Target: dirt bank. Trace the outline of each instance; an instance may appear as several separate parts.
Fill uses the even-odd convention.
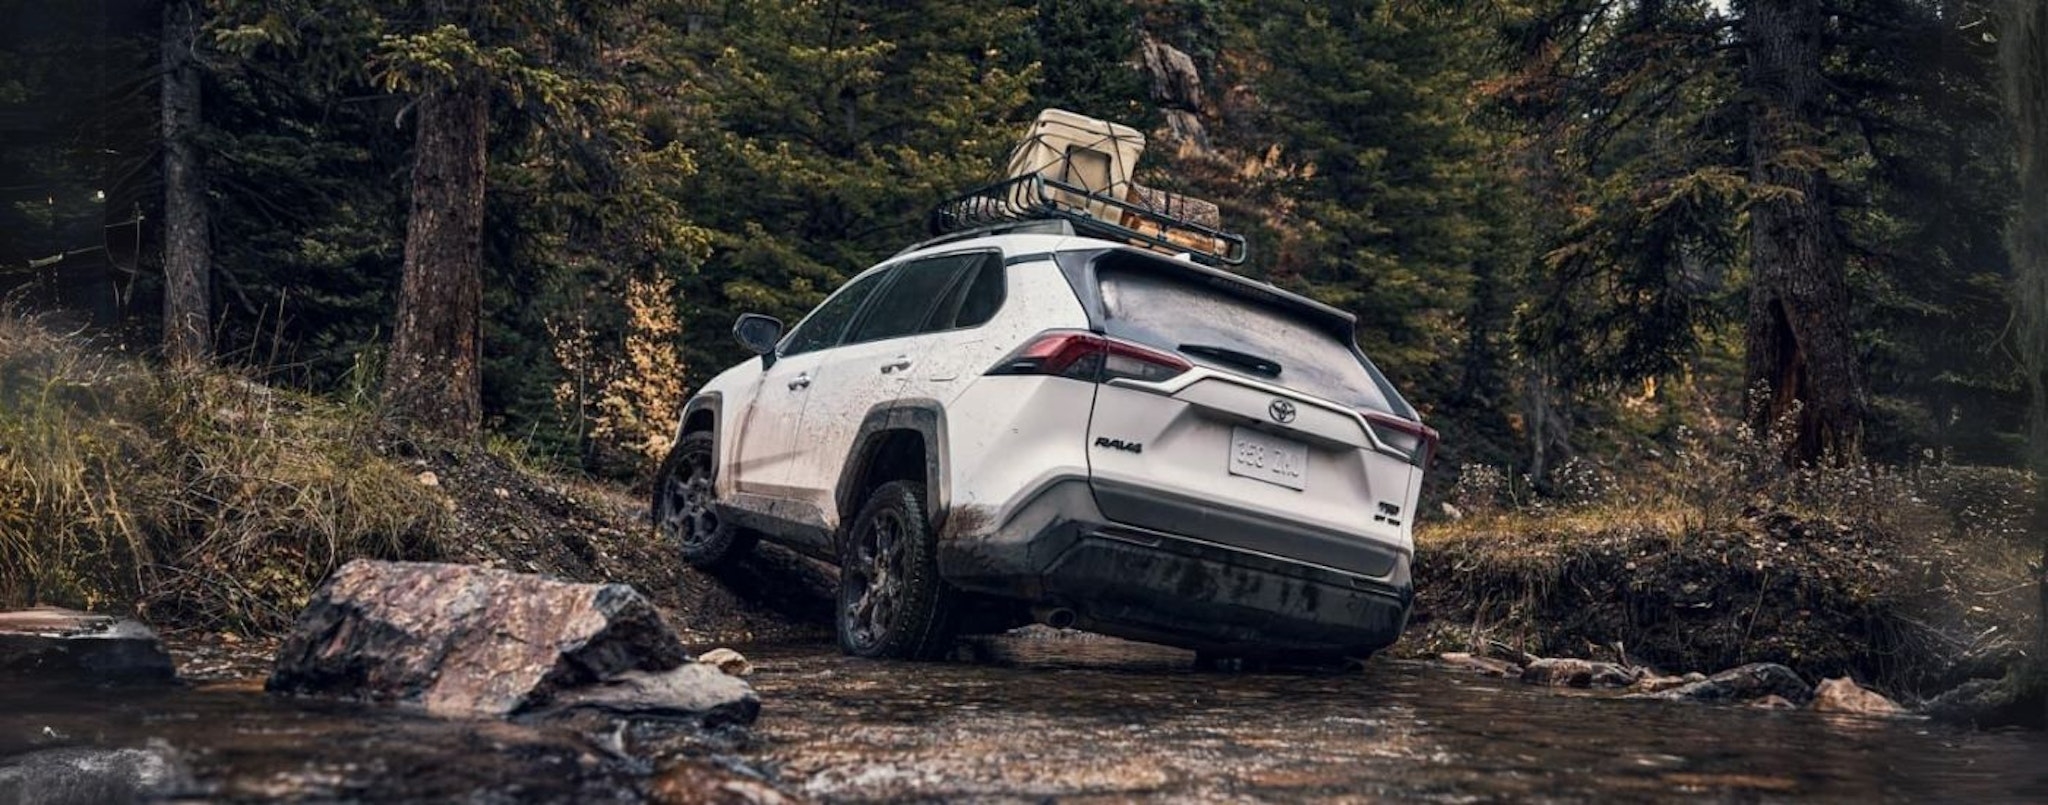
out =
[[[1721,528],[1690,527],[1680,518],[1630,515],[1613,511],[1500,516],[1433,527],[1419,535],[1416,574],[1419,602],[1413,628],[1398,650],[1411,656],[1468,650],[1496,641],[1539,655],[1627,659],[1671,672],[1714,671],[1749,662],[1782,662],[1811,680],[1848,675],[1910,702],[1974,679],[2000,677],[2022,659],[2033,625],[2027,567],[2030,540],[1981,528],[1904,528],[1752,508]]]

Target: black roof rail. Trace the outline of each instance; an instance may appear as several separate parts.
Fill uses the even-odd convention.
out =
[[[1077,234],[1073,226],[1065,220],[1019,220],[990,224],[951,232],[916,243],[899,251],[896,256],[940,245],[982,237],[1009,234],[1039,234],[1071,237]]]
[[[993,228],[1049,221],[1063,222],[1075,234],[1128,243],[1171,254],[1186,253],[1201,263],[1239,265],[1246,261],[1247,251],[1245,237],[1152,210],[1146,206],[1033,173],[999,182],[940,203],[929,214],[926,227],[933,235],[971,237],[989,233]],[[1116,223],[1105,219],[1103,213],[1116,215]]]

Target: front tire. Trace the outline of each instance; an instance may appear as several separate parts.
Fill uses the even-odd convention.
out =
[[[677,547],[686,564],[702,569],[714,567],[746,555],[755,544],[755,535],[736,526],[717,507],[715,487],[716,445],[710,432],[699,431],[685,436],[672,451],[657,477],[653,513],[656,526],[662,537]]]
[[[934,542],[925,508],[923,485],[895,480],[874,490],[853,522],[841,552],[839,596],[836,617],[838,639],[843,653],[868,658],[927,659],[942,657],[952,647],[955,592],[938,576]]]

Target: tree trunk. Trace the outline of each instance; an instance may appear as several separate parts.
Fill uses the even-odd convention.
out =
[[[166,360],[174,364],[206,363],[212,355],[212,325],[209,310],[210,255],[208,238],[209,220],[204,178],[194,141],[201,118],[200,75],[194,52],[201,17],[197,0],[170,0],[164,7],[162,50],[161,111],[162,116],[165,229],[165,271],[163,345]]]
[[[1746,333],[1747,380],[1766,397],[1751,412],[1759,433],[1773,433],[1780,422],[1789,419],[1793,426],[1787,460],[1808,461],[1828,456],[1845,461],[1859,454],[1866,403],[1862,374],[1849,329],[1849,299],[1842,251],[1835,231],[1819,139],[1823,18],[1820,4],[1807,0],[1756,0],[1745,5],[1743,16],[1748,61],[1744,81],[1750,100],[1748,140],[1753,198],[1750,211],[1752,283]]]
[[[416,103],[417,133],[411,181],[411,199],[398,318],[393,345],[384,380],[383,399],[387,412],[400,422],[451,437],[473,438],[480,426],[479,327],[481,300],[481,243],[486,157],[487,95],[481,86],[470,83],[426,92]]]
[[[2018,283],[2015,295],[2022,368],[2030,390],[2030,461],[2035,475],[2035,498],[2032,530],[2043,542],[2035,664],[2038,685],[2048,689],[2048,3],[2041,0],[2006,0],[2000,34],[2000,57],[2009,111],[2015,127],[2019,181],[2019,209],[2010,229],[2008,243]]]

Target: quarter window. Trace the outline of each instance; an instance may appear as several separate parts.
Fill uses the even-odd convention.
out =
[[[1000,302],[1000,258],[986,252],[936,257],[905,264],[894,270],[895,279],[865,312],[848,341],[853,344],[976,325],[987,320]],[[993,262],[995,270],[986,272],[983,268]],[[995,287],[993,300],[987,299],[991,287]]]
[[[988,322],[999,309],[1004,298],[1005,288],[1004,263],[998,254],[983,254],[978,262],[967,269],[956,281],[953,287],[934,309],[924,328],[926,332],[975,327]]]

